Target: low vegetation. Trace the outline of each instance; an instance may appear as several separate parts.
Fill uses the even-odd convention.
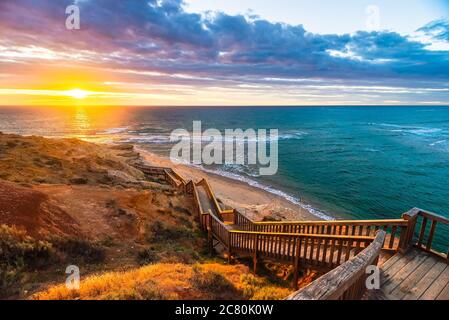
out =
[[[147,235],[147,241],[151,243],[158,242],[176,242],[179,240],[190,240],[195,238],[195,233],[194,235],[193,230],[183,226],[179,227],[180,226],[171,226],[158,220],[147,224],[146,237]]]
[[[199,265],[173,264],[154,264],[126,272],[113,272],[87,278],[81,282],[79,290],[70,290],[64,285],[53,287],[46,291],[36,294],[31,298],[41,300],[51,300],[80,299],[84,300],[101,299],[277,299],[289,295],[289,290],[278,286],[272,286],[265,279],[253,276],[249,272],[248,268],[242,265],[203,264]]]
[[[67,260],[70,259],[71,263],[78,264],[80,265],[85,263],[90,264],[97,264],[103,262],[105,258],[105,249],[99,244],[83,239],[77,239],[57,238],[52,241],[54,248],[58,250],[60,254],[64,255],[63,260]]]
[[[63,266],[67,264],[98,263],[104,260],[104,252],[100,246],[86,240],[74,239],[67,239],[55,237],[45,240],[38,240],[28,235],[25,231],[5,225],[0,225],[0,298],[20,294],[28,274],[38,271],[43,271],[56,266]]]
[[[143,178],[143,174],[129,166],[123,161],[122,152],[103,146],[94,144],[76,139],[50,139],[34,136],[28,137],[10,134],[0,134],[0,152],[2,156],[0,160],[0,179],[21,183],[47,183],[51,184],[66,183],[81,185],[92,184],[114,185],[125,184]],[[128,158],[136,156],[132,151],[133,154],[125,156]]]
[[[145,248],[141,250],[138,253],[137,259],[140,265],[145,265],[154,263],[159,260],[159,258],[157,252],[154,248]]]
[[[209,270],[197,265],[192,266],[192,275],[190,281],[192,284],[193,288],[207,293],[206,298],[211,299],[222,299],[224,294],[229,295],[236,296],[240,294],[233,283],[220,273],[214,270]]]
[[[38,241],[29,236],[24,232],[13,227],[9,227],[5,225],[0,225],[0,297],[18,293],[15,290],[20,283],[23,277],[23,272],[41,268],[50,263],[50,259],[52,255],[52,247],[50,243],[43,241]]]

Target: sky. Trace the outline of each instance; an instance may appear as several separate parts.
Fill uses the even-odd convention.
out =
[[[0,5],[0,105],[142,105],[146,106],[159,105],[388,105],[449,105],[449,1],[445,0],[263,0],[187,0],[183,2],[179,0],[1,0]],[[74,4],[80,8],[80,30],[66,29],[66,7]]]
[[[379,7],[380,17],[380,28],[406,34],[410,34],[432,20],[437,20],[449,15],[449,2],[438,0],[324,0],[317,1],[311,0],[279,0],[275,1],[247,0],[232,1],[214,0],[186,0],[185,5],[186,11],[192,12],[222,11],[228,14],[257,15],[262,18],[274,22],[281,22],[296,25],[301,24],[310,32],[326,34],[335,33],[341,34],[354,32],[366,29],[366,8],[373,5]]]

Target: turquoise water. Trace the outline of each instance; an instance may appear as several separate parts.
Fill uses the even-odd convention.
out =
[[[274,176],[258,176],[256,168],[249,166],[214,166],[207,169],[238,179],[279,194],[310,209],[313,213],[338,218],[397,218],[412,207],[418,207],[449,216],[449,107],[297,107],[193,108],[93,108],[53,109],[22,109],[12,108],[0,109],[0,131],[51,136],[74,136],[89,140],[106,142],[125,141],[139,144],[159,154],[168,155],[171,145],[168,140],[169,133],[178,127],[192,131],[192,120],[202,120],[204,129],[267,128],[279,129],[279,172]]]

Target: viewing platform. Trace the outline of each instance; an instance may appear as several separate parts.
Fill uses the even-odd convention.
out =
[[[410,249],[406,254],[398,253],[381,265],[381,289],[372,293],[368,292],[366,298],[369,299],[392,300],[449,300],[449,268],[448,263],[441,258],[435,257],[434,255],[415,249]]]

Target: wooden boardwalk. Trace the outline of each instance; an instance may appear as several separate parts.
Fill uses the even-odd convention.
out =
[[[216,216],[219,216],[219,213],[213,203],[208,196],[207,192],[204,187],[205,186],[199,185],[201,186],[197,186],[197,190],[201,208],[204,212],[209,212],[209,211]]]
[[[398,253],[381,265],[381,288],[377,291],[368,291],[365,299],[398,300],[449,300],[449,267],[446,261],[440,258],[425,252],[415,249],[411,249],[406,254]]]
[[[293,268],[293,287],[297,286],[300,267],[324,268],[329,272],[306,287],[294,293],[290,298],[295,300],[326,299],[362,299],[415,300],[449,300],[449,252],[439,252],[434,249],[434,237],[438,225],[449,226],[448,218],[417,208],[404,213],[400,219],[366,220],[308,221],[253,222],[239,211],[220,204],[207,180],[203,179],[199,182],[187,181],[172,169],[155,167],[139,164],[135,166],[148,176],[163,176],[167,182],[180,192],[192,195],[201,228],[207,233],[209,250],[213,252],[215,245],[221,244],[230,262],[233,257],[253,257],[254,273],[260,259],[292,264]],[[366,268],[372,265],[379,265],[381,270],[381,288],[377,290],[365,290]]]

